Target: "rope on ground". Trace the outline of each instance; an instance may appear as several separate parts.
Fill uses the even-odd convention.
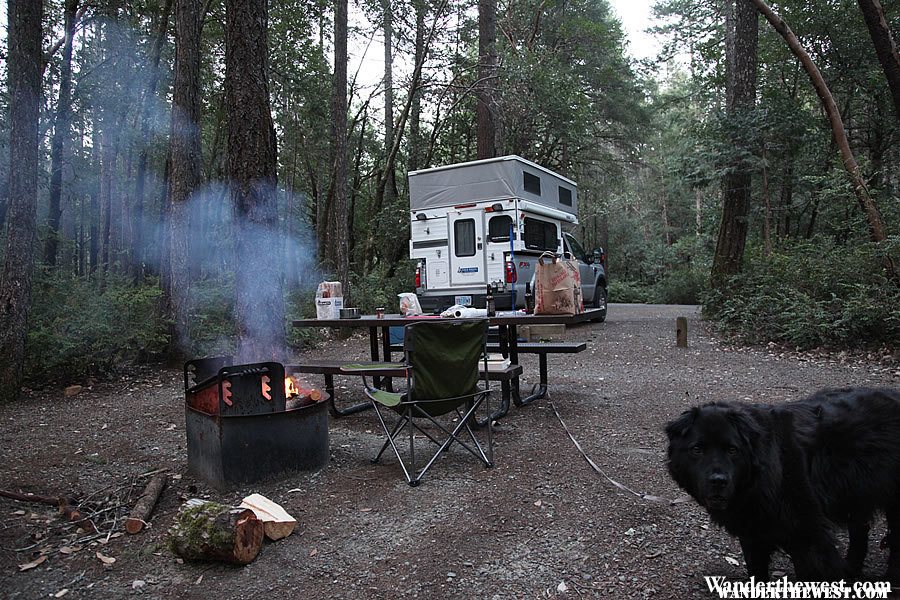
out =
[[[643,500],[653,502],[666,503],[672,505],[683,503],[689,501],[689,497],[684,497],[672,500],[649,494],[636,491],[612,478],[590,458],[570,431],[560,415],[554,403],[551,400],[550,404],[554,412],[565,431],[585,460],[592,468],[596,472],[617,488],[633,495]]]

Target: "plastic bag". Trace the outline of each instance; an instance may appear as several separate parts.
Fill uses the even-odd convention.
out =
[[[441,317],[448,318],[487,318],[487,313],[486,309],[481,309],[463,306],[464,305],[453,305],[441,313]]]
[[[403,293],[398,294],[400,307],[400,312],[401,316],[415,316],[423,314],[418,298],[415,293]]]

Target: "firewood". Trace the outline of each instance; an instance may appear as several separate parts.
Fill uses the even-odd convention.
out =
[[[125,521],[125,529],[130,534],[135,534],[141,531],[144,527],[151,514],[166,483],[167,477],[166,473],[158,473],[150,480],[141,496],[133,508],[129,516]]]
[[[264,524],[255,515],[252,510],[232,507],[213,502],[189,503],[180,509],[170,533],[171,547],[176,554],[185,560],[215,560],[244,565],[253,561],[261,549],[264,536]]]
[[[251,509],[260,520],[264,522],[266,537],[274,541],[286,537],[292,533],[298,522],[278,504],[259,494],[253,494],[243,499],[240,507]]]
[[[97,528],[93,521],[89,517],[85,516],[77,506],[68,504],[60,506],[60,512],[67,520],[77,525],[87,532],[93,533],[97,532]]]

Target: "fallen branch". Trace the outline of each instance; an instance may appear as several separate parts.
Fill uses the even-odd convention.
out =
[[[62,496],[46,496],[35,494],[29,494],[4,490],[0,490],[0,496],[9,498],[17,501],[30,502],[62,507],[67,505],[78,504],[73,499]]]
[[[166,473],[158,473],[151,478],[143,493],[136,503],[129,516],[125,521],[125,529],[130,534],[135,534],[141,531],[144,527],[151,514],[166,483],[167,477]]]

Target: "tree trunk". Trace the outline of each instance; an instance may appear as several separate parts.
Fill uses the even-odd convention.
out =
[[[335,0],[334,45],[334,73],[331,98],[332,118],[331,144],[332,152],[332,178],[331,189],[328,195],[329,203],[326,219],[328,231],[324,251],[324,257],[327,268],[332,269],[336,278],[342,282],[345,305],[350,305],[349,272],[349,223],[348,216],[349,200],[347,186],[347,167],[348,163],[347,148],[347,0]]]
[[[150,144],[149,143],[151,114],[151,107],[156,96],[160,70],[159,65],[162,50],[167,34],[173,0],[165,0],[163,8],[157,26],[157,33],[151,54],[150,75],[141,110],[141,121],[140,138],[142,145],[136,169],[134,200],[134,219],[136,226],[132,250],[134,258],[132,276],[136,280],[144,275],[144,265],[146,261],[143,219],[145,198],[146,174]]]
[[[879,0],[857,0],[868,29],[880,63],[885,74],[892,96],[897,117],[900,118],[900,56],[886,21],[884,11]]]
[[[101,221],[100,242],[101,283],[109,269],[111,233],[112,189],[116,157],[116,148],[114,142],[115,132],[113,131],[115,120],[110,113],[111,109],[103,109],[105,114],[101,121],[101,142],[100,165],[99,200]]]
[[[715,288],[723,285],[728,277],[738,273],[741,269],[747,233],[751,194],[751,166],[741,157],[752,152],[752,142],[744,135],[733,133],[734,158],[730,168],[723,178],[723,209],[713,261],[712,274],[712,283]],[[755,105],[758,33],[758,16],[745,0],[726,0],[728,8],[726,15],[726,112],[732,123],[732,131],[745,129],[734,125],[735,121],[747,116]]]
[[[64,11],[64,31],[65,39],[61,66],[58,101],[50,154],[51,164],[51,176],[49,190],[48,229],[44,247],[44,263],[51,266],[56,264],[61,216],[62,174],[65,140],[69,137],[71,104],[71,62],[76,13],[78,9],[78,0],[66,0]]]
[[[383,26],[385,42],[384,47],[385,126],[385,158],[389,155],[394,143],[394,115],[393,106],[394,102],[393,85],[393,15],[391,0],[383,0]],[[387,164],[385,174],[387,178],[384,200],[384,205],[389,205],[398,197],[395,168],[392,164],[389,170]]]
[[[100,214],[99,191],[100,187],[99,178],[91,183],[88,220],[89,224],[89,251],[88,255],[89,261],[88,271],[91,276],[95,274],[99,266],[100,246],[100,235],[99,231],[100,221]],[[96,125],[92,134],[92,145],[91,162],[94,174],[100,172],[100,160],[101,135]],[[96,117],[95,124],[100,119]]]
[[[762,146],[762,190],[764,202],[764,226],[763,230],[764,242],[764,255],[768,257],[772,253],[771,230],[771,205],[770,190],[768,172],[766,144],[764,140]]]
[[[235,281],[236,295],[235,314],[238,337],[237,357],[242,361],[284,360],[285,342],[282,258],[273,249],[278,248],[277,181],[277,155],[275,131],[270,109],[267,42],[268,26],[267,0],[226,0],[226,67],[225,86],[228,135],[228,170],[234,216],[235,242]]]
[[[234,508],[216,503],[215,502],[189,502],[181,509],[176,517],[176,521],[170,532],[172,549],[179,556],[186,560],[216,560],[241,565],[251,563],[260,551],[264,536],[264,523],[258,519],[251,509]]]
[[[42,2],[10,1],[8,7],[8,85],[10,118],[9,122],[10,134],[9,143],[10,165],[6,250],[0,286],[0,395],[0,401],[11,401],[17,397],[22,383],[29,312],[31,308],[38,183],[39,139],[39,117],[41,88],[42,38]]]
[[[422,92],[421,87],[417,87],[412,90],[413,98],[410,114],[410,125],[408,171],[414,171],[422,167],[423,143],[421,132],[421,100]],[[425,0],[415,0],[416,20],[416,29],[414,47],[414,56],[415,64],[422,64],[425,51],[424,45],[425,33]]]
[[[495,86],[497,57],[495,48],[496,38],[496,0],[478,0],[479,39],[479,51],[477,101],[477,159],[492,158],[496,156],[496,131],[493,110],[495,105],[493,91]]]
[[[848,174],[859,205],[867,219],[871,241],[880,242],[886,240],[886,235],[879,211],[869,193],[863,177],[850,147],[839,111],[832,95],[825,81],[817,67],[784,20],[774,13],[763,0],[750,0],[766,18],[772,26],[785,40],[793,53],[800,61],[810,78],[830,121],[834,140],[840,151],[844,166]],[[895,266],[889,256],[885,256],[884,266],[887,276],[896,281],[898,276]]]
[[[168,191],[167,230],[169,258],[165,292],[170,315],[173,319],[172,356],[184,358],[189,350],[190,279],[189,274],[190,241],[189,204],[191,196],[200,184],[201,158],[200,121],[201,112],[200,91],[200,41],[202,10],[200,0],[176,0],[175,36],[176,44],[170,147],[171,167]]]

